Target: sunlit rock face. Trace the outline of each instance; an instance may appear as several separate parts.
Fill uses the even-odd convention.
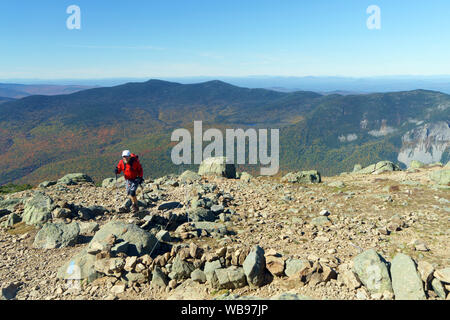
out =
[[[441,121],[434,123],[428,123],[407,132],[402,138],[402,147],[398,156],[398,160],[409,167],[412,160],[417,160],[426,164],[440,162],[444,153],[450,148],[450,127],[448,122]]]

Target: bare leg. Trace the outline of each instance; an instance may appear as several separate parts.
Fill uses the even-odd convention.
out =
[[[130,198],[132,202],[132,206],[137,209],[138,207],[138,201],[136,196],[131,196],[130,194]]]

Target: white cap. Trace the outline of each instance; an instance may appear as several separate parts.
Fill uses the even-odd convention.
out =
[[[122,153],[122,157],[127,157],[131,155],[131,152],[128,150],[124,150]]]

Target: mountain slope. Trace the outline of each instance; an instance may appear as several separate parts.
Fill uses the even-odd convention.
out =
[[[57,179],[63,172],[74,171],[86,172],[98,180],[110,176],[121,150],[128,148],[141,155],[148,176],[155,176],[180,171],[170,160],[170,151],[174,144],[170,140],[170,133],[177,128],[192,128],[194,120],[203,120],[204,127],[227,128],[280,128],[280,164],[282,170],[315,168],[328,175],[350,170],[357,161],[363,164],[385,159],[396,161],[402,146],[402,135],[426,123],[450,123],[450,96],[437,92],[421,90],[402,92],[344,96],[335,94],[325,96],[311,92],[297,92],[287,93],[261,89],[241,88],[219,81],[183,85],[178,83],[154,80],[141,83],[129,83],[115,87],[90,89],[67,95],[49,96],[33,96],[0,104],[0,153],[3,163],[3,169],[0,173],[0,185],[8,182],[37,183],[46,179]],[[338,160],[340,165],[330,166]]]

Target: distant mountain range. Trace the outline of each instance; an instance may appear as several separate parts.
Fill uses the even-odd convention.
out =
[[[437,91],[450,94],[450,75],[430,76],[417,76],[411,75],[360,77],[326,76],[305,76],[301,77],[289,76],[243,76],[237,77],[225,76],[219,77],[215,76],[179,77],[170,77],[162,78],[162,80],[186,84],[192,84],[216,80],[220,80],[236,86],[251,88],[265,88],[269,89],[274,88],[278,91],[290,92],[297,91],[310,91],[327,93],[331,92],[342,93],[370,93],[385,92],[408,91],[419,89]],[[3,82],[27,83],[41,85],[69,85],[78,86],[80,85],[93,87],[100,86],[116,86],[124,83],[133,82],[144,82],[148,79],[140,78],[106,78],[104,79],[73,79],[51,80],[27,79],[12,79]]]
[[[38,84],[30,85],[6,83],[0,83],[0,97],[9,98],[21,98],[26,97],[32,95],[55,95],[68,94],[87,89],[92,88],[94,86],[76,85],[56,85]]]
[[[112,87],[95,88],[64,95],[46,96],[30,96],[0,104],[0,154],[2,161],[0,184],[10,182],[35,184],[44,180],[55,179],[68,172],[84,172],[98,180],[111,176],[122,149],[130,149],[140,155],[147,177],[179,172],[190,166],[178,167],[171,163],[170,152],[174,144],[170,140],[170,133],[177,128],[192,129],[193,121],[202,120],[205,128],[280,128],[280,163],[282,171],[306,169],[317,169],[326,175],[352,170],[355,163],[366,165],[381,160],[391,160],[405,166],[413,158],[429,161],[448,161],[450,138],[450,96],[439,92],[421,90],[387,93],[349,95],[331,94],[324,95],[309,91],[281,92],[272,90],[242,88],[218,80],[192,84],[186,84],[157,80],[125,84]],[[247,166],[241,169],[257,171],[255,167]]]

